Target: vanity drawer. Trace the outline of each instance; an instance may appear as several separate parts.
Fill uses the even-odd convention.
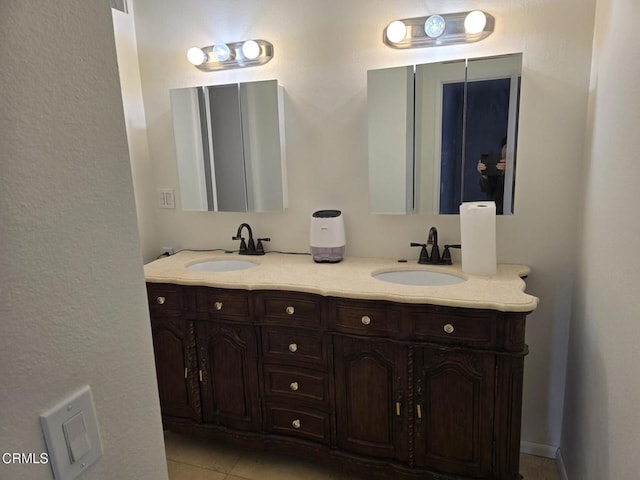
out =
[[[303,369],[290,366],[274,365],[268,364],[264,366],[264,374],[265,394],[269,397],[278,397],[300,401],[305,401],[316,402],[329,405],[329,377],[327,373],[314,371],[309,369]]]
[[[212,288],[203,288],[197,290],[195,294],[195,307],[197,311],[204,312],[213,313],[220,316],[240,316],[245,318],[249,316],[250,312],[249,305],[249,297],[248,292],[242,291],[227,290]]]
[[[360,335],[381,336],[398,336],[402,330],[401,326],[402,324],[400,312],[392,310],[373,302],[339,302],[336,303],[334,326],[335,330],[346,333],[351,333]]]
[[[270,432],[278,434],[292,435],[329,445],[331,436],[331,427],[330,414],[326,412],[309,408],[304,408],[290,407],[280,404],[266,403],[265,410],[266,430]]]
[[[321,303],[320,298],[313,295],[293,293],[287,295],[277,294],[262,295],[258,296],[259,308],[260,315],[263,323],[268,324],[280,324],[307,327],[310,328],[318,328],[322,326]]]
[[[274,327],[262,327],[262,342],[263,356],[266,362],[283,362],[289,365],[308,364],[323,366],[328,366],[328,340],[326,336],[312,331],[296,328]]]
[[[169,284],[159,284],[147,283],[147,293],[150,312],[157,314],[174,314],[182,312],[184,304],[183,297],[183,292],[180,286]]]
[[[494,316],[482,313],[476,314],[464,314],[427,313],[414,316],[414,333],[416,338],[429,340],[430,339],[446,343],[490,347],[496,345],[496,321]]]

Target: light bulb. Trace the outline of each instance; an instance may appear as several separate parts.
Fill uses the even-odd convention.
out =
[[[196,66],[201,65],[208,59],[208,55],[199,47],[190,47],[187,53],[187,58],[189,62]]]
[[[425,32],[427,36],[431,38],[435,38],[440,37],[443,33],[446,27],[446,23],[443,17],[439,15],[432,15],[428,17],[425,23]]]
[[[260,52],[260,46],[256,41],[252,40],[247,40],[242,45],[242,55],[249,60],[254,60],[259,56]]]
[[[231,56],[231,52],[229,47],[225,44],[218,44],[213,46],[212,51],[213,56],[215,57],[217,61],[222,62],[228,60]]]
[[[397,20],[392,22],[387,26],[386,33],[387,38],[390,42],[395,43],[402,41],[406,37],[407,31],[406,25],[400,20]]]
[[[482,32],[485,28],[487,19],[483,11],[476,10],[469,13],[466,17],[464,23],[465,30],[467,34],[477,34]]]

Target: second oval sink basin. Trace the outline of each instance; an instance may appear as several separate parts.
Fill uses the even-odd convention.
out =
[[[420,286],[438,286],[453,285],[465,282],[465,279],[457,276],[446,273],[422,270],[407,270],[403,271],[392,271],[373,274],[373,277],[386,282],[398,284]]]
[[[186,267],[191,270],[209,272],[222,272],[242,270],[256,267],[260,264],[254,262],[243,260],[214,260],[197,263]]]

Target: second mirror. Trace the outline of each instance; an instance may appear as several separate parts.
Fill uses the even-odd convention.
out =
[[[252,211],[259,212],[281,212],[286,206],[286,186],[284,156],[284,127],[279,89],[276,80],[235,84],[197,87],[171,90],[171,99],[182,205],[183,210],[200,210],[238,212]]]
[[[496,57],[457,60],[438,63],[368,71],[370,212],[395,214],[418,213],[457,214],[461,202],[485,200],[495,200],[498,213],[513,214],[513,199],[521,67],[521,53]]]

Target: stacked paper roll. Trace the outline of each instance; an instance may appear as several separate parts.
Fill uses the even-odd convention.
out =
[[[497,266],[496,249],[496,209],[495,202],[465,202],[460,205],[461,239],[461,247],[462,270],[466,273],[480,275],[495,275]]]

